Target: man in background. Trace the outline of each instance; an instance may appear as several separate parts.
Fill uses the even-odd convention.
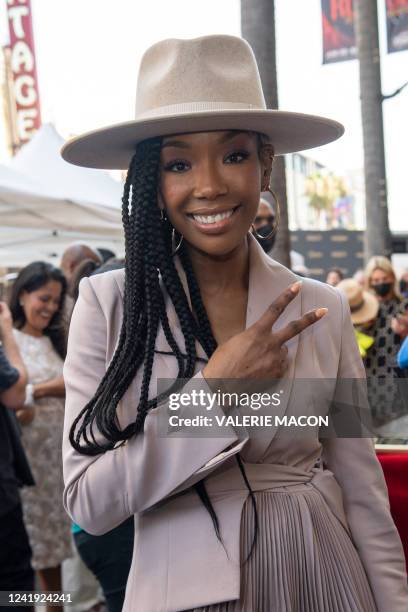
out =
[[[68,322],[70,320],[75,301],[72,291],[75,283],[75,275],[78,268],[85,260],[93,262],[98,266],[103,263],[102,257],[98,251],[92,247],[82,242],[77,242],[69,246],[64,252],[61,259],[60,267],[67,281],[68,288],[65,303],[65,316]]]
[[[92,247],[84,243],[78,242],[69,246],[63,253],[60,266],[69,284],[74,274],[76,269],[81,262],[87,259],[89,259],[100,265],[103,263],[100,253]]]
[[[253,234],[266,253],[270,255],[275,243],[276,233],[279,229],[278,226],[274,232],[276,217],[274,208],[270,202],[261,197],[256,216],[253,223]],[[303,255],[291,249],[290,254],[292,271],[301,276],[308,276],[309,272],[305,265],[305,261]]]

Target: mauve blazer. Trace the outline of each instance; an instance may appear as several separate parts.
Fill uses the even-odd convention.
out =
[[[239,598],[240,586],[239,544],[241,511],[248,494],[244,487],[231,485],[239,476],[234,454],[244,451],[248,462],[259,465],[267,449],[272,449],[277,463],[283,471],[307,476],[321,456],[324,468],[313,480],[322,494],[322,501],[348,531],[358,551],[368,577],[379,612],[407,612],[408,593],[403,552],[400,539],[390,514],[386,485],[371,438],[320,438],[292,440],[276,436],[276,429],[271,428],[270,436],[253,439],[241,428],[227,427],[225,437],[193,438],[159,434],[160,416],[167,408],[166,402],[148,414],[143,433],[110,452],[92,457],[77,453],[70,445],[68,434],[75,417],[94,394],[114,353],[122,322],[124,271],[114,271],[82,280],[71,323],[67,360],[65,364],[66,404],[63,450],[65,490],[64,495],[65,508],[74,521],[91,534],[103,534],[135,514],[135,538],[133,558],[127,586],[124,610],[131,612],[173,612]],[[289,368],[282,382],[286,399],[275,409],[277,414],[301,414],[309,404],[293,383],[294,379],[327,379],[326,395],[337,393],[335,382],[338,378],[364,378],[365,373],[355,340],[346,299],[335,289],[311,279],[304,279],[301,292],[289,305],[276,324],[276,330],[315,307],[328,307],[328,315],[289,342]],[[250,272],[246,327],[257,321],[271,302],[298,277],[266,255],[253,237],[249,236]],[[225,486],[226,492],[212,497],[220,524],[223,546],[216,538],[211,520],[191,486],[205,476],[210,495]],[[119,423],[124,426],[135,419],[141,379],[139,371],[118,407]],[[155,397],[157,378],[174,378],[177,374],[177,362],[173,356],[156,353],[149,395]],[[180,347],[185,346],[174,308],[166,295],[168,319]],[[200,361],[191,384],[211,392],[200,372],[203,366]],[[160,326],[156,344],[156,351],[171,351]],[[183,271],[177,259],[176,264],[187,295],[187,282]],[[222,407],[215,405],[211,415],[224,415]],[[197,346],[198,356],[206,357],[201,347]],[[343,397],[341,401],[352,403],[352,398]],[[341,392],[347,394],[350,384]]]

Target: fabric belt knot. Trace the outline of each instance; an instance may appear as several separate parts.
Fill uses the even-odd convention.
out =
[[[342,491],[332,472],[321,465],[313,468],[309,471],[290,465],[261,463],[244,463],[245,472],[252,489],[255,493],[267,491],[274,493],[282,492],[286,493],[305,492],[312,487],[320,493],[329,508],[342,524],[346,530],[350,533],[344,509]],[[248,491],[241,473],[237,465],[233,465],[206,478],[206,487],[209,494],[216,501],[224,496],[241,494],[247,497]]]

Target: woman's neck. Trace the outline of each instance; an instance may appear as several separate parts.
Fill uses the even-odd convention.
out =
[[[42,337],[43,335],[43,331],[37,329],[32,326],[26,321],[26,322],[22,328],[20,328],[20,331],[28,335],[35,337]]]
[[[216,297],[220,295],[231,294],[248,290],[249,270],[249,249],[247,240],[245,239],[243,245],[224,256],[220,257],[213,257],[204,253],[190,249],[189,253],[195,275],[202,294],[208,297]]]

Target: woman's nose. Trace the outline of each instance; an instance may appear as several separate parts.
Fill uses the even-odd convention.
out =
[[[222,175],[216,165],[216,163],[209,159],[202,162],[197,170],[195,178],[195,183],[194,196],[199,199],[214,200],[221,195],[225,195],[228,191],[226,183],[223,179]]]

